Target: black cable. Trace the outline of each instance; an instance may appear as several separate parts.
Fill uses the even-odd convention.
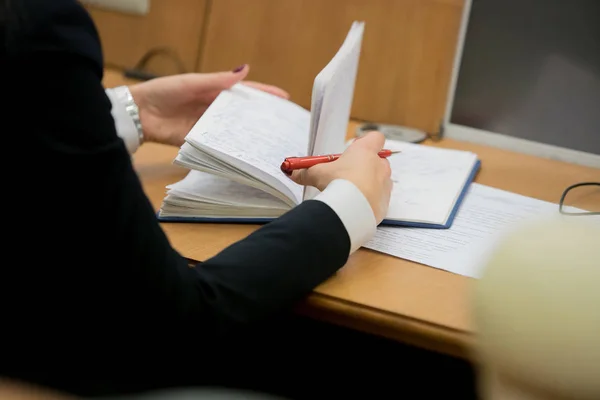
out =
[[[158,77],[158,75],[150,73],[145,70],[150,60],[159,55],[166,55],[173,60],[178,70],[178,73],[186,73],[186,68],[177,53],[170,48],[166,47],[156,47],[146,52],[134,67],[124,71],[124,77],[140,80],[149,80]]]
[[[569,212],[564,210],[564,201],[568,193],[573,189],[578,187],[587,186],[600,186],[600,182],[581,182],[576,184],[571,185],[564,190],[559,201],[559,212],[564,215],[577,216],[581,216],[600,215],[600,212]]]

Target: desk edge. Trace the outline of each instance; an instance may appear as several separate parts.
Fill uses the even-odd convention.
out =
[[[308,317],[394,340],[410,345],[445,354],[470,361],[472,359],[473,337],[469,332],[454,330],[404,316],[349,302],[333,297],[318,293],[313,293],[295,307],[295,312]]]

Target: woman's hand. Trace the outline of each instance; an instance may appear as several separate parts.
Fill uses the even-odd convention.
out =
[[[242,81],[248,75],[249,67],[245,65],[229,72],[205,73],[192,73],[163,77],[132,85],[129,87],[133,97],[139,108],[141,122],[145,141],[180,146],[184,143],[184,139],[193,126],[221,91],[225,90]],[[273,94],[283,98],[289,98],[288,93],[277,87],[261,83],[245,81],[244,84]]]
[[[370,204],[374,214],[377,224],[383,220],[388,210],[393,184],[391,178],[391,167],[387,158],[381,158],[377,153],[383,149],[385,138],[381,132],[372,131],[353,142],[336,161],[316,165],[307,169],[294,171],[291,177],[293,181],[301,185],[313,186],[322,191],[335,179],[344,179],[353,183],[362,193]]]

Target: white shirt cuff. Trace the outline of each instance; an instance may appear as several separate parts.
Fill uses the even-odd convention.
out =
[[[350,255],[358,249],[373,237],[376,231],[377,225],[374,213],[369,203],[363,194],[354,184],[347,180],[340,179],[336,179],[329,184],[324,190],[312,199],[321,201],[327,204],[339,217],[346,229],[350,238],[351,246]]]
[[[132,117],[128,114],[126,107],[126,99],[120,97],[114,89],[106,89],[105,91],[112,104],[111,112],[114,120],[118,136],[121,137],[124,142],[129,153],[132,154],[139,148],[140,144],[139,135]]]

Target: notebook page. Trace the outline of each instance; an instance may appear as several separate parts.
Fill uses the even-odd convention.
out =
[[[186,136],[186,141],[195,147],[199,147],[208,153],[225,161],[238,169],[242,170],[282,192],[297,204],[302,199],[302,187],[296,184],[281,172],[280,165],[287,156],[304,156],[308,145],[310,117],[310,112],[291,102],[253,88],[238,84],[231,89],[222,92]]]
[[[388,158],[392,171],[392,180],[394,184],[389,207],[386,219],[438,224],[445,223],[462,191],[467,180],[471,174],[474,166],[477,161],[477,156],[469,152],[439,148],[397,141],[387,140],[385,147],[391,150],[401,150],[400,154],[395,154]]]
[[[173,184],[167,186],[167,197],[175,197],[184,200],[190,200],[192,205],[198,201],[215,204],[239,206],[249,208],[260,208],[288,210],[290,207],[278,199],[258,189],[254,188],[235,182],[231,180],[200,171],[191,170],[182,180]]]
[[[324,89],[321,82],[315,78],[313,85],[311,101],[311,120],[309,140],[309,145],[307,151],[307,155],[314,155],[314,142],[316,137],[317,129],[320,117],[322,106],[324,93]]]
[[[311,131],[309,149],[309,155],[329,154],[342,152],[345,147],[345,141],[353,98],[364,29],[364,22],[354,21],[341,47],[329,63],[315,78],[312,95],[311,122]],[[311,187],[306,189],[303,198],[306,199],[314,197],[318,193],[317,189]]]
[[[364,22],[354,22],[344,42],[332,60],[315,78],[316,98],[316,103],[320,105],[320,111],[316,123],[313,146],[311,150],[313,155],[338,153],[344,151],[351,106],[353,101],[354,91],[364,29]]]
[[[378,227],[375,236],[363,247],[468,277],[478,278],[485,260],[489,253],[501,237],[524,222],[537,218],[561,217],[558,211],[558,205],[551,203],[475,183],[473,182],[451,228],[442,230],[421,228]],[[586,221],[600,225],[600,217],[586,216]]]

